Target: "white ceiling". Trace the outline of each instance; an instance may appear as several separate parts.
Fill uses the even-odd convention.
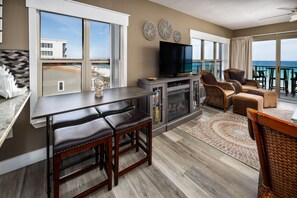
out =
[[[297,8],[297,0],[149,0],[151,1],[193,16],[213,23],[227,28],[233,30],[239,29],[259,26],[278,23],[284,22],[288,22],[290,19],[290,15],[283,16],[267,19],[262,19],[265,18],[289,13],[289,11],[277,9],[285,7],[292,8]]]

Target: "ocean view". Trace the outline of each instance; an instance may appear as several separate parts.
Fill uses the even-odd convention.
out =
[[[274,66],[276,65],[276,61],[251,61],[253,62],[253,66]],[[297,67],[297,61],[281,61],[281,66],[292,67]]]

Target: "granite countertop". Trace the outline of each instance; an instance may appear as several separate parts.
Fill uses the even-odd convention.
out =
[[[31,94],[30,90],[23,95],[19,96],[9,99],[0,98],[0,148],[9,133],[20,113],[25,105]]]

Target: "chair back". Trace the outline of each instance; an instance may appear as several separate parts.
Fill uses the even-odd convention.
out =
[[[217,81],[215,77],[211,72],[204,70],[200,73],[201,75],[201,79],[202,83],[204,83],[210,85],[217,85]]]
[[[256,141],[261,169],[259,183],[258,198],[265,194],[262,193],[268,191],[277,197],[297,197],[297,128],[297,124],[285,121],[268,115],[250,108],[248,108],[247,115],[250,123],[249,125],[249,129]]]
[[[224,70],[224,77],[226,81],[233,80],[237,80],[239,83],[244,84],[245,84],[245,71],[233,68],[228,69]]]

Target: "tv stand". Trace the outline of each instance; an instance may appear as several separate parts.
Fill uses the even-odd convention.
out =
[[[139,103],[139,107],[143,110],[150,113],[153,119],[153,135],[157,135],[165,131],[169,130],[178,126],[181,124],[190,120],[197,116],[202,114],[200,106],[199,83],[199,75],[195,76],[191,76],[170,78],[160,78],[154,81],[150,81],[146,79],[139,79],[138,86],[148,90],[154,91],[156,94],[148,98],[140,99]]]

